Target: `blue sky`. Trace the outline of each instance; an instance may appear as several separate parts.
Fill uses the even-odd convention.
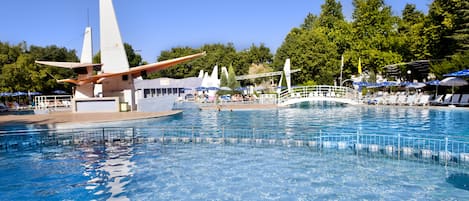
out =
[[[277,0],[238,0],[234,1],[206,0],[193,1],[189,0],[114,0],[115,9],[123,40],[133,46],[142,56],[145,61],[154,62],[161,51],[180,46],[188,46],[196,48],[209,43],[225,43],[232,42],[238,50],[247,48],[254,44],[264,43],[274,53],[281,44],[291,28],[299,26],[309,12],[319,14],[323,0],[295,0],[291,1]],[[93,29],[94,48],[96,52],[99,47],[99,0],[43,0],[39,1],[25,0],[2,1],[2,11],[0,15],[2,22],[2,27],[0,31],[0,41],[15,44],[25,40],[28,45],[36,45],[40,46],[55,45],[76,50],[78,55],[81,51],[83,32],[88,23],[89,12],[89,24]],[[406,3],[415,3],[418,9],[426,13],[432,0],[384,0],[387,4],[392,6],[394,15],[400,15]],[[352,0],[341,0],[345,16],[350,20],[353,11]]]

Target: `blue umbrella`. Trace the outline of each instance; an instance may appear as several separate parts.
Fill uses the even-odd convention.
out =
[[[435,98],[438,94],[438,86],[440,85],[440,81],[438,80],[431,80],[433,81],[429,81],[424,84],[436,86],[436,93]]]
[[[1,92],[0,94],[0,98],[1,97],[11,96],[11,93],[9,92]]]
[[[411,83],[407,85],[406,88],[416,88],[414,89],[422,88],[426,86],[426,84],[422,83]]]
[[[370,85],[370,83],[366,82],[353,82],[353,85],[357,85],[361,87],[371,86]]]
[[[463,70],[447,74],[444,74],[444,76],[449,77],[460,77],[469,76],[469,69],[465,69],[467,70]]]
[[[209,87],[208,90],[219,90],[219,88],[217,87]]]
[[[29,92],[30,97],[31,96],[35,96],[42,95],[42,93],[40,92]]]
[[[394,81],[387,81],[380,84],[383,84],[381,85],[386,87],[393,86],[399,86],[399,83]]]
[[[228,87],[224,86],[225,87],[221,87],[220,90],[231,91],[232,89]]]
[[[52,93],[57,94],[67,94],[67,92],[63,90],[55,90],[53,91],[52,92]]]
[[[196,90],[199,91],[204,91],[208,89],[205,87],[197,87]]]
[[[436,86],[440,85],[440,81],[438,80],[431,80],[433,81],[429,81],[424,84]]]
[[[19,92],[14,92],[14,93],[10,95],[14,97],[19,96],[25,96],[29,94],[25,92],[17,91]]]

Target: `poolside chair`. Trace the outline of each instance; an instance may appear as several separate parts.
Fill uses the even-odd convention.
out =
[[[395,105],[397,101],[397,98],[399,98],[395,95],[391,95],[391,97],[390,95],[386,101],[386,104],[389,105]]]
[[[463,94],[458,104],[458,106],[468,106],[469,104],[469,94]]]
[[[418,95],[413,94],[415,95],[410,95],[408,96],[406,102],[405,100],[405,105],[407,105],[411,106],[415,104],[416,96]]]
[[[445,105],[450,105],[451,103],[451,99],[453,95],[454,94],[446,94],[444,98],[442,103],[440,104]]]
[[[424,94],[422,95],[421,95],[417,103],[417,105],[425,106],[429,104],[430,95]]]
[[[459,101],[461,94],[454,94],[452,97],[451,101],[451,105],[455,105],[459,103]]]
[[[407,96],[405,94],[401,94],[398,96],[397,103],[399,105],[404,105],[406,102]]]
[[[429,101],[431,105],[440,105],[442,103],[443,95],[440,95],[436,96],[433,100]]]

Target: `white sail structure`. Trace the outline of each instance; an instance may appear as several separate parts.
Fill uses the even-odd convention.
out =
[[[103,64],[102,70],[107,73],[116,73],[123,72],[129,70],[129,65],[127,57],[122,39],[116,17],[112,0],[100,0],[100,38],[101,60]]]

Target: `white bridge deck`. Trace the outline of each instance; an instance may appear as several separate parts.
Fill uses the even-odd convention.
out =
[[[279,96],[278,103],[279,106],[285,106],[289,105],[303,102],[318,101],[326,101],[342,103],[356,105],[354,104],[359,104],[358,97],[358,92],[348,87],[333,86],[323,85],[319,85],[315,86],[294,87],[290,91],[287,89],[281,92]]]

